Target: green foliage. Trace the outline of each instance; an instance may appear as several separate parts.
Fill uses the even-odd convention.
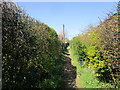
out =
[[[71,47],[71,49],[74,55],[78,56],[78,60],[81,61],[81,64],[83,60],[84,62],[86,59],[86,49],[85,45],[84,45],[80,42],[78,37],[76,37],[71,41],[71,45],[70,43]]]
[[[114,88],[114,85],[108,84],[110,83],[105,83],[101,82],[96,78],[96,74],[95,70],[87,66],[86,62],[87,63],[85,60],[82,64],[78,61],[78,56],[74,55],[73,49],[72,51],[71,49],[72,61],[74,62],[74,66],[78,67],[77,68],[77,73],[78,77],[77,77],[80,81],[80,86],[83,88]]]
[[[96,46],[92,46],[88,48],[87,56],[89,60],[89,66],[93,66],[91,67],[97,70],[104,68],[105,66],[103,58],[102,58],[100,50],[97,49]]]
[[[81,81],[81,86],[88,88],[113,88],[115,87],[110,84],[108,82],[107,84],[99,81],[96,77],[96,75],[94,71],[95,70],[89,69],[86,67],[80,67],[79,69],[81,73],[81,75],[79,77]]]
[[[95,74],[100,80],[101,81],[109,83],[112,83],[114,85],[119,85],[120,78],[119,77],[120,68],[118,64],[119,62],[120,64],[119,57],[119,53],[118,49],[119,43],[119,39],[118,39],[120,35],[119,35],[118,31],[118,27],[116,27],[118,23],[117,20],[117,15],[115,14],[108,20],[106,20],[99,25],[95,27],[91,27],[89,28],[89,32],[87,32],[83,34],[73,38],[73,40],[71,40],[71,49],[73,56],[76,56],[77,61],[84,61],[79,65],[85,66],[83,65],[82,65],[85,61],[87,67],[95,70]]]
[[[60,87],[61,84],[60,84],[62,80],[60,75],[61,73],[63,63],[63,59],[61,44],[60,39],[59,41],[58,36],[54,29],[51,28],[45,24],[38,21],[26,15],[24,11],[22,9],[12,2],[3,2],[2,6],[3,12],[2,17],[2,21],[3,39],[2,37],[3,43],[3,59],[2,66],[3,70],[2,71],[3,77],[2,81],[3,85],[3,88],[22,88],[39,87],[46,87],[47,83],[49,87]]]

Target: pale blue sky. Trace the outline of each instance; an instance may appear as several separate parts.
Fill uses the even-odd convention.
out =
[[[95,25],[99,23],[100,22],[98,18],[99,17],[102,21],[105,17],[106,19],[106,14],[104,14],[109,12],[107,11],[113,11],[111,10],[116,8],[114,8],[116,4],[115,2],[19,2],[18,4],[25,10],[27,14],[32,17],[48,25],[56,30],[58,34],[62,29],[62,26],[64,23],[65,27],[66,32],[67,30],[67,35],[69,39],[70,39],[75,36],[83,32],[89,24],[91,24]]]

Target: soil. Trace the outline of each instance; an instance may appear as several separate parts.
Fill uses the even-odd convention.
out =
[[[63,73],[64,81],[65,86],[64,84],[65,88],[72,88],[76,89],[77,88],[76,85],[76,78],[77,74],[76,71],[76,67],[71,64],[71,61],[70,54],[67,54],[66,57],[66,59]]]

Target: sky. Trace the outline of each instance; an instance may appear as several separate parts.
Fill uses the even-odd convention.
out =
[[[103,20],[107,17],[106,13],[110,12],[108,11],[113,11],[114,8],[115,10],[116,2],[17,2],[17,4],[23,8],[29,16],[38,20],[46,24],[52,28],[59,34],[62,30],[63,24],[65,25],[65,30],[67,38],[71,39],[75,36],[84,32],[90,24],[92,25],[96,25],[101,21],[99,20]]]

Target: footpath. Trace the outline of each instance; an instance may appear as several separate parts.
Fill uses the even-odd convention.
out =
[[[65,88],[72,88],[76,89],[77,88],[76,85],[76,78],[77,74],[76,71],[76,67],[72,65],[71,61],[72,63],[71,59],[72,60],[70,56],[69,51],[66,55],[66,59],[64,67],[63,76],[64,78]]]

